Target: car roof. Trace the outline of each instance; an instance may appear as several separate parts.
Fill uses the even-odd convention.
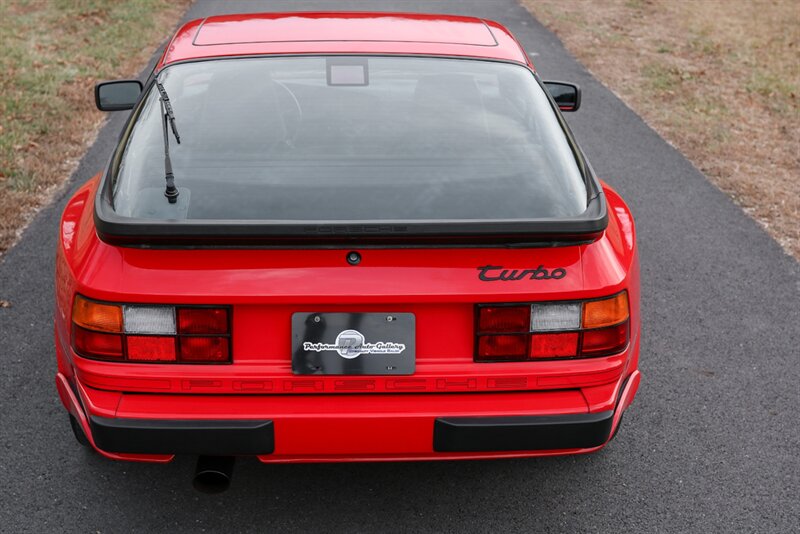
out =
[[[341,12],[299,12],[223,15],[190,21],[180,28],[168,45],[158,65],[159,69],[171,63],[189,60],[246,55],[295,54],[384,54],[457,56],[512,61],[530,65],[527,55],[509,31],[496,22],[465,16],[397,13]]]

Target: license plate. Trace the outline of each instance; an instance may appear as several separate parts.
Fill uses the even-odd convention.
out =
[[[294,374],[351,375],[409,375],[415,372],[415,316],[411,313],[321,313],[299,312],[292,315],[292,369]]]

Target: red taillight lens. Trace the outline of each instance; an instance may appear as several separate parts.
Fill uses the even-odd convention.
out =
[[[176,362],[176,357],[175,338],[172,336],[130,336],[126,336],[127,350],[127,359],[132,361],[153,362]]]
[[[625,350],[629,341],[630,310],[627,290],[608,297],[582,301],[540,302],[525,304],[477,305],[475,361],[516,361],[548,359],[594,357],[612,355]]]
[[[576,357],[578,353],[579,332],[573,332],[571,333],[552,333],[540,334],[536,333],[531,336],[530,351],[529,355],[531,359],[542,358]]]
[[[178,308],[178,334],[226,334],[228,331],[228,310],[224,308]]]
[[[179,358],[181,362],[216,363],[230,361],[230,339],[226,336],[209,336],[209,334],[227,334],[229,330],[229,323],[228,310],[224,308],[178,308]]]
[[[594,356],[612,354],[622,351],[627,346],[629,335],[629,322],[627,321],[621,324],[609,327],[592,330],[584,331],[581,347],[581,356]]]
[[[224,362],[229,360],[229,341],[227,337],[193,337],[182,336],[180,339],[180,360],[186,362]]]
[[[530,306],[502,306],[498,307],[488,306],[479,308],[479,315],[478,328],[480,332],[502,333],[505,332],[528,332],[530,328],[530,319],[531,313]]]
[[[133,304],[116,304],[99,302],[76,295],[73,307],[73,346],[77,354],[85,357],[103,360],[149,363],[227,363],[231,361],[231,312],[229,307],[203,307]]]
[[[123,355],[122,336],[117,334],[111,334],[87,330],[74,324],[73,331],[73,340],[76,351],[82,355],[95,358],[117,360],[123,360]]]
[[[528,334],[520,335],[485,335],[479,337],[478,358],[479,361],[491,361],[514,360],[525,359],[527,354],[527,344]]]

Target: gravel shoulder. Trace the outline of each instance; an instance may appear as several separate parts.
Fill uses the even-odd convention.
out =
[[[787,252],[800,260],[800,59],[800,7],[796,0],[704,0],[690,1],[642,0],[602,0],[590,3],[572,0],[524,0],[524,5],[562,39],[568,50],[669,142],[673,144],[710,179],[775,238]]]

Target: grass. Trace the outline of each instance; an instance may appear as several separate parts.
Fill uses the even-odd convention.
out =
[[[613,89],[652,126],[679,149],[777,239],[787,252],[800,259],[800,58],[800,7],[796,0],[709,0],[681,1],[657,0],[523,0],[530,11],[559,35],[570,50],[604,83]]]
[[[144,66],[155,49],[170,33],[187,4],[187,0],[125,0],[0,0],[0,93],[0,254],[10,246],[35,210],[47,200],[50,193],[68,178],[105,116],[94,109],[92,88],[96,80],[136,75]]]

